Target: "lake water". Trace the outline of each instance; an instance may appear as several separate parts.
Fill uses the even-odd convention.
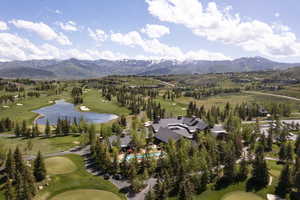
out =
[[[54,105],[48,106],[40,109],[32,111],[43,116],[36,121],[37,124],[46,124],[47,120],[48,120],[50,124],[56,124],[59,117],[61,119],[66,119],[66,118],[73,122],[73,121],[75,117],[78,122],[81,118],[82,119],[89,123],[104,123],[114,119],[118,118],[118,116],[113,114],[102,114],[91,112],[83,112],[77,111],[74,105],[63,100],[58,100],[60,101],[56,101]]]

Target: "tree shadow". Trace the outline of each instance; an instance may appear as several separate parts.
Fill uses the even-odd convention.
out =
[[[227,177],[221,177],[216,183],[214,187],[215,190],[221,190],[228,187],[230,185],[234,183],[234,179]]]
[[[246,191],[249,192],[254,191],[258,191],[264,188],[265,186],[259,183],[252,178],[250,178],[246,183]]]
[[[290,194],[290,199],[293,200],[300,200],[300,192],[298,192],[292,191]]]

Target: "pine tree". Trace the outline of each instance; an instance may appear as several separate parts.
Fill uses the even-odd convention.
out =
[[[23,189],[23,191],[29,191],[27,192],[31,194],[29,195],[26,194],[27,196],[33,198],[31,197],[35,196],[36,192],[37,192],[36,190],[34,177],[31,170],[26,166],[24,166],[23,174],[22,174],[24,182]]]
[[[300,192],[300,169],[296,174],[294,180],[294,184],[299,194]]]
[[[5,190],[4,194],[5,196],[5,200],[14,200],[14,196],[12,184],[12,180],[8,179],[5,186]]]
[[[203,173],[201,177],[201,187],[200,189],[203,193],[206,189],[207,191],[207,186],[209,183],[209,173],[207,169],[204,169]]]
[[[20,171],[18,172],[22,173],[24,166],[23,160],[22,159],[22,155],[20,151],[19,147],[17,147],[14,153],[14,158],[16,171]]]
[[[50,125],[48,120],[47,119],[45,130],[45,134],[48,138],[51,134],[51,130]]]
[[[156,200],[155,194],[153,190],[151,188],[147,194],[146,193],[145,200]]]
[[[276,188],[275,193],[282,198],[285,198],[286,194],[290,191],[292,185],[291,178],[291,174],[290,170],[289,165],[285,165],[285,166],[282,170],[280,176],[278,184]]]
[[[17,171],[16,174],[16,179],[15,177],[16,181],[16,200],[23,200],[23,190],[22,186],[23,184],[23,180],[21,175],[19,171]]]
[[[282,143],[280,147],[280,150],[278,154],[279,158],[280,161],[284,162],[286,159],[287,152],[285,143]]]
[[[21,135],[21,130],[18,123],[16,123],[15,131],[15,135],[16,137],[20,137]]]
[[[24,119],[22,123],[21,134],[23,136],[25,136],[27,131],[27,124],[25,120]]]
[[[223,170],[224,171],[224,175],[223,177],[227,179],[225,180],[229,183],[231,183],[235,181],[236,175],[235,159],[234,155],[231,154],[233,153],[229,153],[226,155],[227,159],[226,157]]]
[[[249,172],[248,164],[245,158],[243,156],[243,158],[240,163],[238,175],[238,179],[239,181],[243,181],[246,180]]]
[[[8,179],[14,179],[15,177],[15,173],[16,173],[15,169],[15,165],[14,160],[11,149],[10,149],[7,155],[5,166],[5,169]]]
[[[190,181],[186,176],[183,181],[179,186],[179,198],[177,199],[182,200],[192,200],[193,188],[193,186]]]
[[[40,181],[44,180],[46,176],[46,170],[43,158],[40,151],[39,150],[37,157],[34,162],[34,174],[35,180],[39,182]]]
[[[289,141],[286,151],[286,160],[291,163],[293,160],[293,150],[292,145]]]
[[[252,178],[255,183],[257,187],[264,187],[268,184],[269,180],[269,172],[267,166],[267,164],[264,158],[264,153],[263,149],[264,149],[260,144],[256,150],[255,154],[255,158],[253,162]]]

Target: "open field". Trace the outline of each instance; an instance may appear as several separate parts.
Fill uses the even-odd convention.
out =
[[[50,185],[40,192],[35,198],[35,200],[64,199],[77,199],[73,197],[78,195],[72,195],[73,191],[78,194],[78,191],[75,190],[91,190],[95,195],[97,190],[110,192],[114,194],[106,193],[102,193],[103,197],[107,197],[107,195],[116,199],[126,199],[121,193],[119,193],[117,188],[111,183],[99,177],[95,177],[87,172],[84,166],[83,158],[77,155],[71,155],[67,155],[63,157],[70,159],[77,167],[77,169],[71,173],[51,176],[52,179]],[[88,195],[83,199],[90,199]],[[82,200],[81,196],[78,200]]]
[[[50,101],[58,100],[62,99],[69,100],[70,97],[69,97],[67,93],[64,94],[51,96],[43,95],[37,98],[35,97],[28,97],[24,100],[20,100],[13,104],[8,104],[9,108],[3,108],[1,105],[0,110],[0,118],[5,118],[9,117],[11,119],[15,121],[21,122],[22,120],[26,120],[27,122],[31,123],[35,120],[34,119],[39,115],[31,111],[36,110],[42,107],[51,105]],[[16,104],[19,103],[24,105],[21,106],[17,106]]]
[[[241,191],[234,191],[236,192],[229,193],[224,196],[221,200],[262,200],[264,199],[252,193],[245,192]]]
[[[76,170],[77,167],[76,166],[69,158],[63,157],[50,157],[52,158],[48,158],[45,160],[45,164],[47,171],[47,173],[51,175],[66,174],[70,173]]]
[[[119,116],[124,114],[125,115],[129,114],[129,110],[125,108],[119,106],[116,102],[112,101],[113,102],[105,101],[105,99],[99,94],[101,93],[97,90],[94,89],[84,94],[84,105],[91,109],[92,112],[103,113],[109,113],[119,115]]]
[[[54,137],[48,138],[43,138],[39,137],[30,139],[25,139],[12,137],[6,138],[8,137],[1,137],[0,139],[2,144],[8,149],[10,148],[13,149],[19,146],[20,150],[21,148],[25,154],[30,155],[36,155],[38,151],[40,151],[44,154],[55,153],[60,151],[64,151],[76,146],[78,146],[79,141],[80,143],[81,136],[73,135],[69,135],[71,136]]]
[[[83,190],[78,190],[68,191],[51,198],[51,200],[71,200],[69,199],[76,200],[107,200],[120,200],[120,198],[116,195],[110,192],[98,190],[85,189]]]

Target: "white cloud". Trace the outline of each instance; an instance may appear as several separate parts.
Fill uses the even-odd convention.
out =
[[[53,11],[57,14],[62,14],[62,11],[61,11],[57,9]]]
[[[100,29],[96,29],[94,32],[92,29],[88,28],[89,36],[98,43],[97,44],[97,45],[101,45],[99,44],[103,42],[108,38],[108,35],[105,33],[106,32]]]
[[[27,39],[22,38],[16,35],[8,33],[0,33],[0,59],[3,60],[20,60],[41,59],[50,59],[57,58],[59,55],[59,50],[55,47],[51,45],[47,44],[44,44],[40,46],[35,45]]]
[[[274,17],[278,17],[276,18],[280,17],[280,13],[276,12],[274,15],[276,16]]]
[[[28,30],[33,32],[39,35],[42,39],[50,41],[50,40],[54,40],[58,42],[59,44],[64,45],[70,45],[72,44],[68,37],[66,36],[62,33],[57,33],[50,27],[42,22],[36,23],[30,21],[20,20],[13,20],[9,22],[11,23],[18,28]]]
[[[146,0],[149,6],[148,9],[152,15],[158,17],[161,21],[174,23],[183,25],[192,30],[193,33],[198,36],[203,37],[211,41],[220,41],[226,44],[236,45],[241,47],[247,51],[255,51],[265,55],[274,57],[295,56],[300,56],[299,42],[296,37],[296,35],[288,30],[277,30],[269,24],[261,21],[256,20],[242,21],[239,14],[230,15],[231,7],[227,7],[223,10],[220,10],[215,2],[210,2],[206,8],[197,0]]]
[[[0,21],[0,31],[3,31],[8,30],[8,26],[7,26],[6,22]]]
[[[76,23],[72,21],[69,21],[65,23],[59,22],[58,24],[62,30],[69,31],[74,31],[72,32],[78,31],[77,25]]]
[[[89,60],[104,59],[114,60],[128,58],[126,55],[109,51],[102,51],[89,49],[81,50],[76,49],[72,48],[68,49],[61,49],[54,46],[46,43],[38,46],[29,41],[28,39],[22,38],[20,36],[8,33],[0,33],[0,61],[24,60],[41,59],[66,59],[73,58]]]
[[[185,53],[178,47],[169,46],[160,42],[159,40],[155,39],[147,40],[143,39],[139,33],[135,31],[133,31],[126,34],[116,33],[111,34],[111,40],[122,45],[133,47],[141,47],[145,52],[153,54],[161,58],[168,59],[174,59],[181,60],[194,59],[217,60],[221,60],[230,59],[230,58],[220,53],[209,52],[204,50],[192,51]]]
[[[141,32],[146,34],[149,36],[147,37],[154,38],[159,38],[165,35],[170,34],[170,31],[168,27],[161,25],[147,24],[145,28],[141,29]]]

